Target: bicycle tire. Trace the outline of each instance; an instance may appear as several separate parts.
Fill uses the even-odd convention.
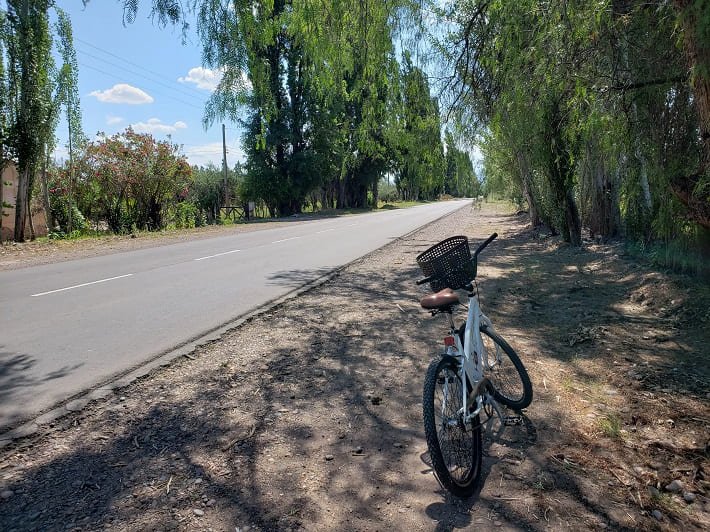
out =
[[[519,411],[529,406],[533,398],[533,391],[531,382],[525,366],[513,348],[501,337],[495,332],[489,330],[485,324],[480,327],[482,340],[486,343],[486,337],[499,346],[509,361],[503,356],[501,362],[484,373],[494,385],[494,397],[497,401],[514,410]],[[496,351],[487,345],[490,361]]]
[[[481,477],[483,451],[482,430],[478,415],[473,419],[470,426],[465,425],[460,415],[456,414],[461,409],[462,395],[462,384],[458,373],[459,363],[454,357],[444,356],[431,362],[427,371],[423,393],[423,410],[424,426],[428,449],[434,471],[439,482],[444,488],[457,497],[464,498],[471,496],[477,489]],[[439,397],[437,391],[442,392]]]

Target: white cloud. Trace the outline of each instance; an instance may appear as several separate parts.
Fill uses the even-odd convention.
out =
[[[154,98],[139,88],[123,83],[114,85],[111,89],[107,89],[102,91],[92,91],[89,96],[95,96],[100,102],[107,103],[112,103],[138,105],[152,103]]]
[[[146,122],[138,122],[131,125],[134,131],[138,133],[163,134],[170,134],[174,133],[180,129],[185,129],[188,127],[186,123],[182,121],[177,121],[173,124],[164,124],[159,118],[151,118]]]
[[[211,162],[220,169],[222,166],[222,142],[215,142],[202,145],[191,146],[184,150],[186,156],[190,165],[205,166]],[[244,161],[246,157],[243,151],[240,147],[232,146],[227,146],[227,160],[231,169],[235,163]]]
[[[214,91],[217,87],[222,77],[222,72],[218,70],[214,70],[201,67],[194,67],[189,70],[187,76],[178,78],[178,81],[182,83],[188,83],[196,85],[200,89],[211,91]]]
[[[62,145],[57,145],[54,150],[52,154],[52,158],[58,163],[64,162],[64,161],[68,160],[69,153],[67,147]]]
[[[107,125],[115,125],[120,123],[124,121],[124,118],[119,116],[107,115],[106,117],[106,121]]]

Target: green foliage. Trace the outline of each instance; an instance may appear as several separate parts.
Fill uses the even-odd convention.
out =
[[[60,233],[65,236],[69,229],[70,222],[73,230],[81,232],[88,228],[88,224],[83,214],[79,209],[75,202],[75,198],[70,197],[68,177],[66,173],[56,172],[48,184],[48,193],[50,197],[51,215],[59,231],[54,231],[55,228],[50,227],[50,231],[57,233],[56,238]]]
[[[447,130],[445,136],[446,147],[445,170],[443,189],[444,193],[456,197],[478,197],[482,192],[482,187],[477,177],[469,154],[463,151],[457,147],[453,134]]]
[[[710,174],[710,143],[702,143],[697,130],[703,131],[702,104],[708,98],[697,92],[698,78],[686,78],[688,50],[707,50],[709,19],[695,8],[708,1],[691,2],[687,8],[678,3],[651,4],[636,1],[617,5],[606,1],[587,3],[547,2],[493,2],[469,0],[452,4],[447,15],[456,29],[438,44],[455,68],[455,114],[482,135],[487,189],[515,201],[528,203],[532,223],[543,222],[578,245],[580,221],[595,235],[611,237],[621,234],[646,242],[660,239],[669,242],[682,236],[688,217],[710,224],[710,198],[702,199]]]
[[[191,183],[192,171],[184,157],[180,155],[178,146],[165,141],[157,141],[150,135],[136,133],[130,128],[125,131],[110,137],[103,136],[87,145],[77,163],[77,189],[82,198],[82,211],[86,213],[90,211],[93,218],[105,221],[113,232],[120,233],[137,229],[159,230],[167,225],[166,213],[169,207],[184,199]]]
[[[220,223],[220,207],[225,204],[225,177],[223,171],[211,164],[206,167],[193,168],[193,179],[186,197],[186,201],[179,203],[180,212],[189,213],[195,226],[209,224]],[[240,168],[238,167],[228,172],[226,187],[226,191],[230,198],[230,204],[241,203],[241,198],[237,192],[240,173]],[[194,206],[194,214],[192,208],[187,205]]]
[[[205,65],[222,70],[223,78],[208,103],[204,122],[211,123],[219,118],[242,119],[246,129],[243,143],[247,157],[246,175],[239,191],[245,199],[264,202],[271,214],[281,216],[300,211],[309,202],[312,208],[362,208],[377,201],[379,180],[388,170],[404,170],[407,194],[433,196],[441,190],[443,179],[443,154],[436,106],[426,92],[427,112],[425,124],[415,124],[406,153],[398,144],[403,107],[395,101],[400,90],[398,65],[394,59],[393,28],[398,11],[409,2],[399,1],[384,3],[377,0],[277,0],[270,2],[195,0],[179,4],[153,0],[153,12],[161,21],[184,22],[187,13],[196,13]],[[135,16],[138,1],[123,1],[130,19]],[[419,155],[416,141],[423,139],[427,142]]]
[[[397,172],[395,182],[402,197],[406,200],[431,199],[436,197],[444,191],[445,158],[441,137],[441,126],[438,101],[431,96],[429,84],[425,73],[412,63],[410,55],[405,52],[401,75],[401,88],[399,106],[399,121],[396,132]]]
[[[61,68],[57,69],[52,56],[54,41],[49,22],[49,10],[56,5],[53,0],[9,0],[6,12],[0,12],[0,116],[0,167],[8,160],[15,162],[19,171],[16,206],[15,240],[24,240],[26,214],[33,194],[35,177],[54,149],[55,139],[54,135],[62,106],[66,106],[72,139],[76,145],[82,137],[77,86],[78,65],[74,51],[71,26],[68,15],[56,7],[57,21],[55,28],[57,51],[63,62]]]

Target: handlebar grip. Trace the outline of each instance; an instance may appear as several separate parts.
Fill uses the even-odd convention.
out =
[[[478,247],[474,254],[476,256],[486,247],[495,239],[498,237],[498,234],[494,232],[491,236]]]

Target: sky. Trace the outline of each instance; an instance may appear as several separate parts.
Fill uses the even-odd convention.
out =
[[[222,139],[221,122],[205,130],[202,124],[204,105],[219,80],[219,73],[202,67],[200,43],[194,31],[188,36],[188,42],[183,45],[181,28],[161,27],[150,19],[150,0],[141,0],[136,22],[124,25],[121,3],[117,0],[91,0],[85,8],[80,0],[58,0],[56,4],[70,15],[79,67],[79,88],[84,133],[92,140],[99,131],[110,135],[124,130],[130,125],[138,132],[151,133],[156,139],[165,140],[169,134],[173,143],[179,144],[191,164],[203,165],[212,162],[220,168],[222,163]],[[244,158],[240,140],[241,130],[238,124],[226,121],[227,162],[230,167]],[[62,121],[57,129],[58,146],[54,157],[66,158],[68,133],[66,122]]]

